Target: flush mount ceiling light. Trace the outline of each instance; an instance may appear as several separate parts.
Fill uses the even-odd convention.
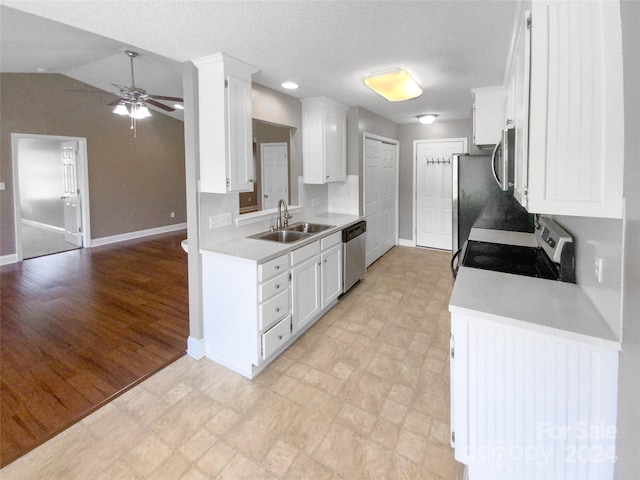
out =
[[[417,118],[420,122],[421,123],[427,125],[431,124],[435,121],[438,116],[437,114],[425,114],[421,115],[418,115]]]
[[[391,102],[403,101],[419,97],[422,93],[422,89],[415,81],[406,70],[399,69],[394,71],[373,75],[365,78],[364,82],[367,86],[387,100]]]
[[[289,81],[282,83],[281,86],[286,89],[293,90],[294,90],[300,87],[299,86],[297,83],[290,81]]]

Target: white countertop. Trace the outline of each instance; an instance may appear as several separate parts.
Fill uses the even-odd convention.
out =
[[[465,314],[514,326],[608,348],[620,350],[620,341],[578,285],[560,281],[548,280],[460,266],[449,305],[450,312]]]
[[[295,249],[320,239],[335,232],[340,231],[346,227],[363,219],[363,217],[352,215],[328,213],[299,220],[296,219],[296,223],[301,222],[314,223],[334,226],[334,228],[326,230],[300,241],[289,243],[281,243],[264,240],[240,237],[223,243],[209,245],[202,245],[200,252],[203,254],[215,254],[226,255],[244,259],[258,263],[262,263]]]

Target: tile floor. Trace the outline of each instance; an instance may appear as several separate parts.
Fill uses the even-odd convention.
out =
[[[447,306],[452,286],[447,253],[397,246],[369,268],[365,280],[252,382],[206,359],[196,360],[186,356],[0,471],[1,480],[52,479],[296,479],[460,479],[462,467],[455,461],[449,443],[449,378],[448,371],[449,315]]]

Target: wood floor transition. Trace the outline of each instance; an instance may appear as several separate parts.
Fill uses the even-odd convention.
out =
[[[185,354],[188,328],[187,254],[179,247],[187,232],[181,231],[107,246],[78,250],[32,259],[2,267],[0,282],[1,288],[1,393],[0,461],[2,467],[47,440],[137,383]]]

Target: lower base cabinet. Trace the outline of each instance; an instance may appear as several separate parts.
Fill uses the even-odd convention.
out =
[[[203,332],[206,356],[248,378],[252,378],[336,303],[342,287],[342,255],[341,232],[337,232],[259,265],[254,261],[218,254],[203,254]]]
[[[617,403],[618,351],[592,343],[571,339],[472,316],[452,313],[451,350],[451,408],[452,442],[457,460],[467,465],[469,479],[492,479],[613,479],[615,456],[615,434]]]

